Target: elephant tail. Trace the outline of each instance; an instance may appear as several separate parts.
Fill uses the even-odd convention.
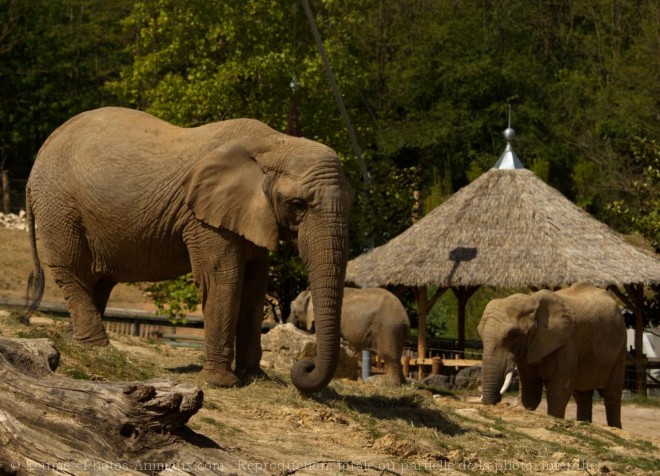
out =
[[[26,308],[24,313],[20,318],[22,322],[27,322],[29,318],[38,308],[41,302],[44,293],[45,285],[45,276],[43,268],[41,266],[37,250],[35,222],[32,207],[31,191],[28,184],[26,191],[26,218],[28,227],[32,256],[34,267],[29,276],[26,294]]]

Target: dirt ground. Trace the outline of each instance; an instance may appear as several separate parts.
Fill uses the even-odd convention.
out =
[[[173,347],[125,336],[111,335],[111,346],[102,350],[68,344],[58,371],[63,377],[121,380],[139,380],[158,375],[181,381],[191,381],[202,387],[205,394],[204,407],[189,421],[189,427],[210,442],[205,450],[209,459],[230,473],[279,475],[488,474],[618,474],[633,475],[660,474],[660,408],[627,404],[622,407],[623,430],[606,428],[603,404],[594,405],[594,424],[571,421],[575,414],[574,403],[568,407],[566,421],[546,416],[544,405],[535,412],[524,411],[511,397],[496,407],[475,403],[477,395],[442,394],[410,386],[392,389],[345,380],[336,381],[314,398],[302,397],[291,384],[288,376],[269,372],[269,380],[260,380],[238,389],[219,389],[209,387],[197,377],[204,358],[200,350]],[[0,295],[22,296],[30,266],[27,233],[0,230]],[[37,319],[27,328],[6,312],[0,311],[0,336],[47,336],[60,343],[63,324],[47,318]],[[150,306],[142,292],[136,286],[121,286],[116,290],[111,302],[116,306]],[[48,281],[46,295],[49,300],[62,299],[53,281]]]
[[[29,240],[27,232],[0,228],[0,297],[10,297],[24,299],[28,276],[33,267]],[[140,286],[121,283],[116,286],[112,293],[108,307],[127,307],[143,309],[156,309],[145,295]],[[46,276],[46,284],[43,302],[64,302],[64,298],[59,288],[54,282],[50,271],[45,261],[45,257],[39,239],[37,243],[39,253]]]

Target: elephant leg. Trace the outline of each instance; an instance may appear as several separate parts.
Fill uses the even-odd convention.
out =
[[[542,382],[537,382],[524,386],[523,386],[521,382],[521,402],[524,408],[528,410],[534,411],[539,405],[542,399],[543,390],[543,386]]]
[[[396,386],[406,384],[406,379],[403,373],[401,362],[395,358],[393,359],[384,359],[386,366],[388,379],[391,384]]]
[[[204,318],[205,347],[206,359],[202,374],[203,378],[208,384],[220,387],[240,386],[240,381],[232,371],[231,367],[234,359],[234,353],[236,326],[241,298],[245,261],[240,239],[237,236],[223,230],[212,230],[199,227],[191,234],[187,242],[194,279],[199,289]]]
[[[573,395],[577,405],[577,420],[582,421],[592,422],[592,406],[594,389],[582,391],[574,390]]]
[[[557,418],[565,418],[566,407],[572,393],[573,384],[572,381],[560,378],[550,380],[547,384],[547,398],[548,414]]]
[[[401,362],[402,349],[396,348],[391,348],[392,344],[389,342],[380,342],[376,350],[385,363],[386,369],[386,373],[389,383],[396,386],[405,384],[406,382]]]
[[[106,279],[101,279],[94,287],[94,301],[97,309],[101,315],[104,315],[107,304],[112,290],[117,283],[114,281]]]
[[[82,230],[79,225],[74,224],[69,227],[62,227],[61,223],[52,220],[59,216],[59,208],[44,209],[44,218],[39,226],[43,227],[41,235],[48,258],[48,265],[55,281],[62,290],[70,314],[74,340],[91,345],[106,346],[109,341],[101,320],[102,312],[98,307],[95,292],[95,286],[99,281],[99,277],[93,273],[94,265],[91,250]],[[54,208],[57,204],[51,203]]]
[[[519,374],[521,391],[521,403],[525,409],[533,411],[538,407],[542,399],[543,391],[543,381],[538,376],[531,374],[526,366],[519,364],[517,365]]]
[[[262,353],[261,344],[261,330],[263,319],[263,312],[268,279],[268,254],[263,250],[258,250],[258,258],[248,263],[245,270],[245,276],[243,286],[244,291],[242,296],[236,331],[236,365],[235,370],[237,375],[243,378],[266,376],[260,367]]]
[[[91,280],[84,280],[74,274],[67,268],[52,267],[52,271],[54,279],[63,292],[71,318],[74,339],[82,343],[100,346],[108,345],[109,341],[102,322],[102,313],[97,306],[97,301],[95,291],[95,284]]]

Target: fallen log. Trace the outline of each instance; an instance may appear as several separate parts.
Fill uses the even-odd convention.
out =
[[[220,470],[199,466],[203,471],[197,471],[189,462],[204,461],[204,453],[185,446],[186,442],[180,435],[190,431],[184,425],[202,406],[203,393],[200,387],[158,379],[138,382],[95,382],[70,379],[53,373],[58,364],[59,354],[49,339],[20,339],[0,338],[0,474],[34,474],[44,470],[48,474],[160,474],[163,470],[168,474],[225,474]]]

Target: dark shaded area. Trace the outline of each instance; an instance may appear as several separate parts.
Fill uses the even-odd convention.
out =
[[[406,395],[399,397],[393,397],[381,395],[361,396],[354,395],[342,396],[333,389],[327,388],[317,396],[313,397],[317,402],[332,407],[345,407],[363,414],[367,414],[379,420],[388,420],[401,419],[414,426],[420,426],[433,429],[447,435],[454,436],[462,434],[467,431],[447,417],[441,410],[427,407],[427,400],[424,396],[417,394]]]

